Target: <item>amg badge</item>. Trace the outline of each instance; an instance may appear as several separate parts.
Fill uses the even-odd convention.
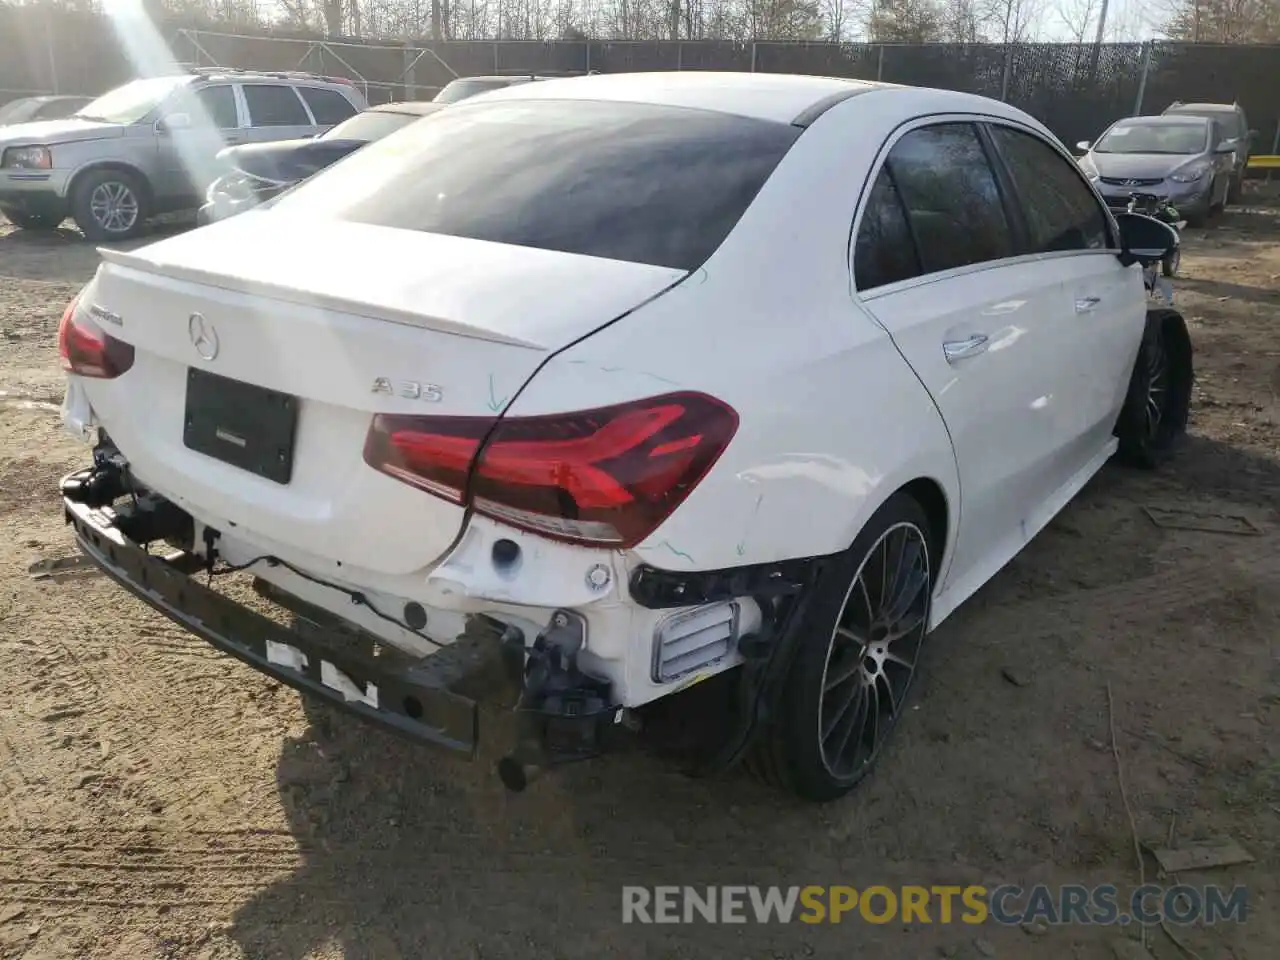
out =
[[[389,396],[396,396],[408,399],[414,399],[432,403],[441,401],[443,397],[443,391],[439,385],[414,381],[393,380],[385,377],[379,377],[374,380],[371,392]]]

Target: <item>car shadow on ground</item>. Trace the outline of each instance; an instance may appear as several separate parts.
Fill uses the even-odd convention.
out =
[[[1110,755],[1082,746],[1082,732],[1063,716],[1088,716],[1089,743],[1107,737],[1097,718],[1095,669],[1141,679],[1143,655],[1100,635],[1064,652],[1065,638],[1041,638],[1018,655],[1019,670],[1046,683],[1030,697],[999,677],[1001,648],[1020,639],[1007,630],[982,628],[995,612],[1021,600],[1018,588],[1037,567],[1061,570],[1083,537],[1095,540],[1099,555],[1143,547],[1165,535],[1141,515],[1143,504],[1223,498],[1271,516],[1280,492],[1280,462],[1192,435],[1172,469],[1157,474],[1106,468],[1074,503],[940,631],[915,693],[922,712],[910,714],[875,774],[852,795],[831,806],[802,805],[738,773],[696,780],[635,749],[549,773],[520,795],[506,794],[492,771],[500,749],[471,763],[399,740],[325,705],[304,699],[310,730],[284,743],[276,774],[281,803],[302,861],[293,873],[259,890],[236,914],[230,932],[247,957],[298,960],[335,947],[346,960],[383,960],[427,956],[810,956],[856,945],[860,956],[927,955],[972,940],[973,930],[859,923],[817,928],[794,924],[621,927],[623,885],[987,883],[1030,861],[1081,883],[1086,864],[1101,864],[1115,877],[1130,871],[1128,836],[1117,811]],[[503,717],[489,717],[498,745],[511,731]],[[1116,515],[1134,528],[1133,540],[1117,532]]]
[[[91,249],[104,245],[120,249],[129,249],[195,228],[195,213],[180,213],[158,218],[146,224],[139,236],[117,243],[88,241],[69,218],[53,229],[29,230],[13,227],[0,217],[0,250],[7,248],[37,248],[44,247],[61,249],[67,244],[79,244]]]

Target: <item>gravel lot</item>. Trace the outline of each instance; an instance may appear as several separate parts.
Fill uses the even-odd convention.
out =
[[[1190,439],[1173,468],[1151,476],[1109,468],[1014,562],[935,635],[917,701],[877,774],[846,801],[820,809],[789,803],[742,775],[693,781],[640,754],[617,755],[541,779],[524,796],[505,795],[490,768],[415,748],[308,702],[196,641],[95,575],[35,581],[30,564],[76,552],[60,518],[55,481],[87,455],[59,429],[55,330],[63,305],[95,268],[96,252],[73,232],[34,237],[0,224],[0,958],[348,958],[612,957],[1108,958],[1137,928],[1059,927],[1039,935],[1012,928],[947,925],[623,926],[622,884],[797,884],[1138,883],[1134,841],[1118,784],[1112,725],[1139,840],[1152,845],[1231,836],[1257,859],[1251,864],[1179,876],[1184,882],[1249,886],[1248,923],[1173,929],[1200,958],[1274,958],[1280,939],[1280,640],[1280,555],[1276,542],[1280,481],[1280,195],[1256,191],[1209,230],[1189,232],[1178,294],[1196,345],[1199,377]],[[1144,508],[1216,513],[1229,529],[1255,524],[1255,534],[1159,528]],[[1152,957],[1181,955],[1163,931],[1149,932]]]

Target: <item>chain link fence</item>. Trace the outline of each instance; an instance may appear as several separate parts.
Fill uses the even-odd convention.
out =
[[[1112,120],[1137,113],[1161,111],[1174,100],[1240,101],[1259,136],[1256,152],[1280,152],[1280,46],[1187,44],[1160,42],[1117,44],[888,44],[760,41],[457,41],[437,43],[341,40],[275,32],[258,34],[163,23],[156,29],[178,63],[269,70],[303,70],[350,78],[361,86],[370,102],[428,98],[455,77],[502,73],[618,72],[664,70],[723,70],[797,73],[844,77],[959,90],[1004,100],[1036,116],[1066,143],[1093,138]],[[92,14],[39,6],[0,6],[0,101],[39,92],[97,94],[136,75],[137,69],[106,18]]]

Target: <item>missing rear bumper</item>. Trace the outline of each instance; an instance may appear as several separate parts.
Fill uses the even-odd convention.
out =
[[[572,611],[558,611],[528,650],[521,630],[479,614],[470,618],[465,631],[441,650],[423,658],[408,654],[261,579],[254,583],[259,594],[295,614],[288,627],[195,580],[193,575],[211,566],[193,550],[193,520],[185,511],[134,483],[122,458],[108,442],[95,452],[95,466],[64,477],[61,483],[65,518],[87,558],[122,587],[214,647],[293,688],[319,698],[413,740],[476,757],[480,740],[479,703],[515,705],[519,731],[515,748],[498,769],[508,786],[522,785],[543,769],[603,753],[614,727],[625,722],[624,712],[614,702],[610,683],[582,674],[576,660],[585,639],[585,624]],[[177,550],[168,560],[146,547],[164,541]],[[213,539],[206,533],[206,553],[214,557]]]
[[[478,701],[453,690],[497,663],[501,671],[503,635],[499,629],[481,629],[461,637],[438,654],[416,659],[379,643],[366,633],[298,617],[290,629],[198,582],[189,574],[190,566],[171,563],[124,535],[113,508],[78,502],[66,494],[84,490],[83,473],[63,479],[65,519],[74,528],[79,547],[102,571],[131,593],[216,648],[291,687],[324,700],[411,739],[475,757],[479,740]]]

